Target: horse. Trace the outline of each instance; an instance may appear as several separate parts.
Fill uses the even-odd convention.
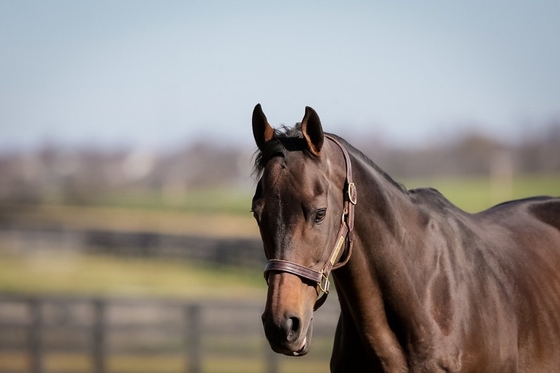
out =
[[[264,275],[268,284],[266,302],[262,319],[265,335],[273,351],[290,356],[302,356],[308,353],[312,334],[313,315],[328,295],[331,271],[341,309],[330,363],[330,372],[527,372],[540,373],[560,371],[560,198],[536,197],[507,202],[475,214],[465,213],[433,188],[407,190],[341,137],[324,132],[318,114],[307,106],[302,121],[292,128],[273,129],[259,105],[253,110],[252,129],[257,148],[254,167],[258,181],[252,203],[252,211],[258,225],[267,262]]]

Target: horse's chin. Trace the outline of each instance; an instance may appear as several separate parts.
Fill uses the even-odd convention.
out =
[[[299,344],[294,344],[279,346],[273,346],[272,348],[275,352],[283,354],[287,356],[296,357],[306,356],[309,351],[308,339],[306,335]]]

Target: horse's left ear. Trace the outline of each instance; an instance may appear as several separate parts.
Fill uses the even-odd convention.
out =
[[[265,143],[270,140],[274,137],[274,130],[269,124],[260,104],[257,104],[254,109],[252,117],[252,126],[254,138],[258,148],[262,150]]]
[[[301,123],[301,130],[310,150],[314,155],[319,156],[324,140],[324,135],[321,123],[319,117],[315,111],[315,110],[310,107],[306,107],[305,114],[303,119]]]

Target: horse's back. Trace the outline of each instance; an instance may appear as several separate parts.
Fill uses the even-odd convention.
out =
[[[540,259],[545,259],[549,264],[556,263],[553,267],[559,275],[560,273],[560,252],[560,198],[546,197],[534,197],[502,203],[476,215],[480,217],[479,221],[485,228],[485,233],[489,242],[493,242],[499,249],[507,249],[510,245],[514,250],[511,254],[515,254],[515,248],[520,256],[525,252],[531,252],[539,255]],[[499,242],[504,233],[512,240],[506,242]],[[520,263],[524,266],[531,266],[531,263]]]
[[[530,207],[529,211],[538,219],[554,228],[560,232],[560,198],[545,198],[535,201]]]
[[[520,234],[533,235],[538,232],[544,232],[549,235],[554,236],[560,234],[560,197],[555,197],[539,196],[505,202],[474,215],[482,224],[493,227],[498,227],[502,226],[511,230],[515,230],[514,235],[522,238]],[[560,242],[556,242],[555,246],[559,246]]]
[[[503,267],[510,272],[512,296],[517,322],[518,363],[520,372],[557,372],[560,365],[560,305],[560,198],[542,197],[536,197],[504,203],[478,214],[487,225],[488,239],[496,243],[499,250],[503,250],[506,255],[502,255]],[[509,238],[506,245],[502,233],[505,229]]]

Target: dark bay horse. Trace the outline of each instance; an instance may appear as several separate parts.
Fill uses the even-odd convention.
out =
[[[328,275],[332,271],[341,309],[331,361],[331,372],[560,372],[560,198],[538,197],[504,203],[477,214],[469,214],[457,208],[434,189],[407,190],[393,180],[371,161],[341,138],[323,132],[319,118],[313,109],[307,108],[302,122],[293,129],[274,130],[258,104],[253,111],[253,133],[258,148],[255,167],[260,179],[253,199],[252,210],[259,226],[268,263],[264,273],[269,287],[263,319],[266,337],[274,351],[293,356],[307,354],[312,331],[313,312],[322,302],[328,291]]]

